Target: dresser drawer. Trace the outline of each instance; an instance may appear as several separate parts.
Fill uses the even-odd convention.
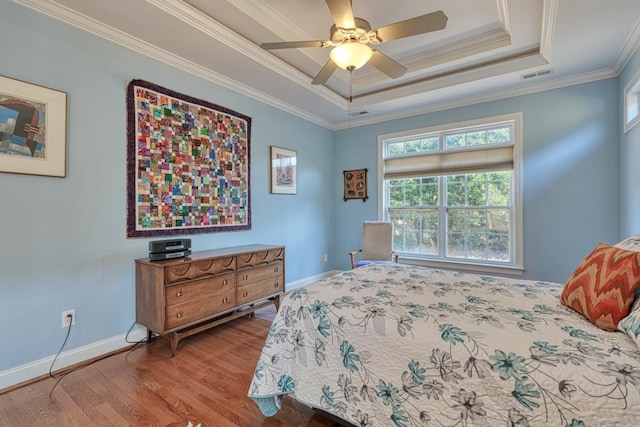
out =
[[[165,287],[166,289],[166,305],[182,304],[194,301],[207,296],[212,292],[227,292],[232,291],[235,287],[235,273],[229,273],[208,278]]]
[[[234,308],[236,306],[235,289],[233,286],[223,286],[216,290],[212,289],[207,294],[201,294],[201,297],[188,302],[166,306],[166,329],[168,330],[213,316],[218,313]]]
[[[236,300],[237,305],[239,306],[282,292],[284,288],[283,277],[281,274],[280,276],[268,278],[259,282],[255,282],[240,286],[237,287]]]
[[[238,255],[236,268],[240,269],[244,268],[272,262],[278,260],[284,260],[284,248],[278,248],[274,249],[262,251],[258,251],[251,253]]]
[[[166,284],[173,284],[211,276],[228,271],[235,271],[235,257],[223,257],[221,258],[210,259],[175,265],[166,268],[165,271]]]
[[[238,271],[236,274],[236,282],[238,286],[250,283],[264,280],[268,278],[277,277],[283,277],[283,261],[277,261],[266,265],[249,269]]]

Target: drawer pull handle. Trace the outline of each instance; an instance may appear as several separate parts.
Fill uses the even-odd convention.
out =
[[[183,296],[183,292],[184,291],[180,290],[176,292],[176,296],[178,297],[182,297]]]
[[[275,267],[274,268],[274,272],[279,272],[279,267],[277,266]]]
[[[183,313],[182,312],[178,312],[176,317],[178,318],[182,318],[183,317]]]
[[[274,288],[278,288],[279,287],[279,283],[275,282],[277,283],[274,283]]]
[[[242,280],[248,280],[248,275],[244,274],[242,278],[244,279]]]
[[[226,304],[228,303],[228,299],[226,296],[223,300],[223,303]]]
[[[226,278],[223,282],[223,285],[227,285],[228,284],[228,280]]]
[[[246,292],[243,292],[242,296],[244,297],[248,297],[249,293],[245,291]]]

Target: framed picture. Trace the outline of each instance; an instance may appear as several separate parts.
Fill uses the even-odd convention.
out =
[[[251,118],[221,106],[185,95],[142,80],[131,80],[127,90],[127,237],[142,237],[244,230],[251,229],[250,190],[250,146]]]
[[[364,203],[368,199],[367,192],[367,168],[363,169],[343,171],[344,179],[344,201],[352,199],[362,199]]]
[[[0,75],[0,172],[49,176],[54,177],[66,177],[66,123],[67,93],[6,77]]]
[[[276,194],[296,194],[297,186],[297,155],[296,151],[286,149],[272,146],[270,148],[270,157],[271,193]]]

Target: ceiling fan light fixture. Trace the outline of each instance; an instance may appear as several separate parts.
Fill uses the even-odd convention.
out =
[[[358,69],[367,63],[372,56],[373,52],[369,46],[358,41],[352,41],[350,42],[346,42],[335,47],[331,50],[330,55],[331,60],[339,67],[345,70],[351,70]]]

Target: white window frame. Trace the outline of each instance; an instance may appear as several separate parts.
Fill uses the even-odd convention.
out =
[[[640,123],[640,68],[627,84],[624,89],[624,134]]]
[[[385,153],[385,142],[389,140],[428,134],[444,134],[467,128],[483,127],[502,122],[513,122],[513,157],[512,220],[510,235],[512,239],[512,262],[508,264],[488,262],[483,260],[457,259],[428,259],[424,257],[405,255],[399,258],[406,263],[441,268],[451,268],[493,274],[522,275],[524,271],[523,248],[523,215],[522,192],[522,127],[523,117],[522,112],[447,124],[382,135],[378,135],[378,217],[382,220],[388,220],[385,210],[385,203],[388,197],[384,183],[385,171],[384,167]]]

